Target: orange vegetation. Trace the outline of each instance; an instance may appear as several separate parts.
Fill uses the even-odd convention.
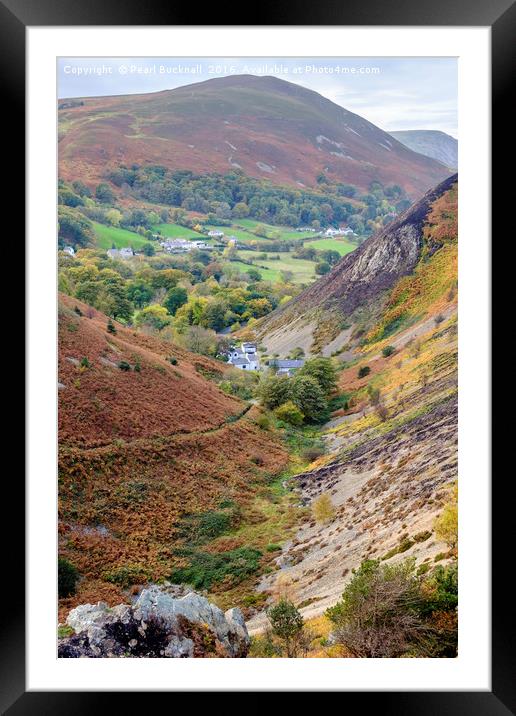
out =
[[[289,458],[277,436],[256,426],[256,407],[243,415],[246,404],[225,394],[195,370],[197,365],[212,371],[224,371],[224,364],[184,351],[176,346],[118,325],[115,336],[106,331],[107,317],[92,311],[77,300],[62,296],[60,301],[59,382],[59,427],[59,552],[76,566],[81,576],[76,597],[61,602],[61,614],[77,603],[102,599],[112,604],[122,601],[122,587],[168,577],[177,560],[172,551],[178,544],[177,523],[184,514],[216,509],[223,499],[243,505],[251,501],[269,477],[283,468]],[[126,372],[117,366],[119,361],[126,361],[134,368]],[[167,356],[176,357],[178,365],[170,365]],[[89,367],[79,365],[84,356],[88,359]],[[136,361],[141,365],[141,372],[134,371]],[[78,305],[83,317],[73,310]]]

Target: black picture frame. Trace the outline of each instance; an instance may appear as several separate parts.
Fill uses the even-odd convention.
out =
[[[350,0],[339,5],[333,0],[319,0],[315,3],[287,1],[252,5],[253,14],[247,22],[240,18],[241,5],[232,12],[231,5],[205,5],[185,4],[178,6],[168,0],[89,0],[85,2],[66,0],[0,0],[0,52],[3,84],[4,136],[16,150],[16,162],[10,163],[6,202],[8,206],[19,207],[17,217],[24,217],[22,185],[24,181],[25,29],[32,26],[115,25],[197,25],[201,13],[204,26],[230,25],[465,26],[490,26],[492,34],[492,84],[493,106],[492,132],[493,184],[492,199],[493,235],[511,204],[512,182],[505,181],[505,166],[514,166],[509,157],[515,152],[507,138],[512,134],[514,114],[510,102],[511,81],[514,73],[514,52],[516,32],[516,5],[510,0],[419,0],[398,0],[393,4],[375,0]],[[352,708],[350,701],[358,698],[357,706],[386,714],[431,716],[483,714],[493,716],[516,714],[516,675],[513,606],[504,602],[511,558],[509,550],[514,539],[511,524],[512,503],[506,496],[505,474],[501,470],[501,479],[493,479],[493,521],[492,558],[493,580],[492,603],[492,692],[347,692],[342,706]],[[3,622],[0,634],[1,681],[0,686],[0,711],[15,716],[19,714],[74,714],[90,713],[103,707],[134,710],[148,707],[148,693],[44,692],[25,692],[25,621],[23,591],[24,575],[24,534],[18,529],[16,538],[4,543],[4,593],[8,582],[10,593],[9,605],[1,613]],[[24,481],[12,472],[8,496],[4,493],[5,504],[21,526],[24,519]],[[492,443],[492,455],[498,455],[509,442],[508,427],[501,426]],[[509,279],[509,261],[500,262],[498,285]],[[129,695],[130,703],[122,706],[119,699]],[[495,375],[492,394],[497,393]],[[493,309],[500,307],[493,296]],[[16,235],[22,234],[17,220]]]

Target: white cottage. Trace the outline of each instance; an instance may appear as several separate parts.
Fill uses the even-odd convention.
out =
[[[240,347],[236,346],[232,347],[228,357],[228,362],[235,367],[244,370],[251,370],[256,371],[260,369],[260,365],[258,356],[256,344],[248,342],[243,342]]]

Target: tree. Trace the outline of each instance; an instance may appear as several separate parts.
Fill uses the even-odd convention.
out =
[[[174,315],[179,308],[186,303],[188,299],[188,295],[187,291],[182,287],[176,286],[171,288],[168,292],[163,304],[167,310],[170,315]]]
[[[300,409],[291,401],[287,401],[275,409],[275,414],[278,419],[289,424],[296,426],[302,425],[304,418],[304,416]]]
[[[127,283],[126,290],[126,294],[129,300],[132,301],[137,308],[142,308],[151,301],[153,295],[153,291],[150,285],[142,279],[135,279]]]
[[[100,183],[102,184],[97,185],[95,192],[95,198],[102,203],[110,204],[114,203],[115,199],[115,195],[113,191],[109,185],[105,183]]]
[[[318,357],[309,360],[304,364],[298,372],[298,375],[304,375],[309,376],[315,379],[325,394],[328,395],[335,391],[337,387],[337,380],[335,367],[331,359],[323,357]]]
[[[261,274],[259,270],[255,268],[249,268],[245,270],[248,276],[249,276],[250,280],[256,282],[261,281]]]
[[[293,658],[297,656],[299,649],[298,640],[303,630],[304,625],[304,621],[302,616],[294,604],[286,599],[281,599],[279,602],[268,610],[267,615],[271,624],[273,634],[279,638],[283,643],[288,658]]]
[[[178,342],[187,349],[195,353],[208,356],[215,356],[217,348],[217,338],[215,332],[198,325],[192,325],[182,334],[178,338]]]
[[[324,250],[321,255],[322,259],[326,262],[331,266],[334,266],[340,260],[341,256],[339,252],[335,250]]]
[[[312,502],[312,512],[315,519],[318,523],[324,524],[333,520],[335,516],[336,512],[330,496],[328,493],[323,493]]]
[[[319,275],[324,275],[328,273],[331,269],[331,266],[325,261],[321,261],[316,264],[315,269],[315,273]]]
[[[369,366],[362,366],[358,371],[358,378],[360,379],[370,374],[371,370]]]
[[[308,375],[295,375],[290,382],[290,398],[298,407],[309,422],[324,422],[328,415],[328,404],[324,392],[315,378]]]
[[[415,575],[415,559],[410,559],[395,565],[382,564],[379,560],[365,560],[355,572],[353,578],[346,587],[341,600],[333,607],[327,610],[326,614],[336,627],[334,633],[338,641],[344,644],[355,657],[386,658],[399,657],[411,652],[424,656],[424,642],[428,629],[421,617],[422,600],[419,588],[419,583]]]
[[[142,253],[146,256],[151,257],[149,256],[154,256],[156,252],[154,247],[152,243],[147,243],[143,245],[142,249]]]
[[[458,539],[458,486],[456,482],[452,489],[452,495],[451,499],[445,506],[442,512],[436,520],[434,526],[436,536],[443,541],[453,550],[457,549]]]
[[[58,239],[61,246],[69,244],[75,247],[86,247],[93,244],[95,240],[95,236],[92,222],[83,215],[71,208],[60,205],[58,208]]]
[[[268,372],[261,380],[258,386],[257,393],[260,400],[263,406],[272,410],[287,402],[290,397],[290,382],[287,376],[283,375],[279,376]]]
[[[69,560],[62,558],[58,558],[58,592],[59,598],[66,598],[76,593],[76,584],[79,578],[79,574],[77,569]]]
[[[248,205],[244,202],[237,202],[233,208],[233,216],[236,218],[243,218],[249,215],[249,209]]]
[[[170,321],[168,313],[165,307],[157,304],[151,304],[137,313],[135,321],[136,325],[149,327],[158,330],[163,329]]]
[[[225,316],[227,308],[225,302],[218,300],[211,300],[205,304],[205,305],[201,315],[200,324],[206,328],[210,328],[215,331],[218,332],[225,327]]]
[[[115,208],[111,208],[104,214],[106,219],[112,226],[119,227],[122,219],[122,214],[119,210]]]
[[[395,351],[395,347],[391,345],[387,345],[389,346],[385,346],[382,350],[382,354],[384,357],[388,357],[392,355]]]

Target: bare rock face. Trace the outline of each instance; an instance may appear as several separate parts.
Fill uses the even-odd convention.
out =
[[[231,609],[225,613],[202,596],[193,592],[177,597],[173,589],[154,585],[143,590],[133,605],[121,604],[111,609],[104,603],[79,605],[68,614],[67,623],[76,634],[58,641],[58,656],[62,658],[77,658],[134,657],[138,658],[239,657],[246,657],[249,646],[249,639],[243,615],[239,609]]]
[[[394,285],[402,277],[411,274],[419,260],[423,243],[422,232],[432,203],[455,184],[458,178],[456,174],[451,176],[428,192],[397,219],[370,237],[357,249],[340,260],[331,272],[321,278],[292,300],[283,308],[279,308],[264,320],[259,330],[263,332],[273,327],[279,316],[286,313],[293,319],[317,308],[331,309],[336,307],[344,316],[349,316],[358,308],[381,296]]]

